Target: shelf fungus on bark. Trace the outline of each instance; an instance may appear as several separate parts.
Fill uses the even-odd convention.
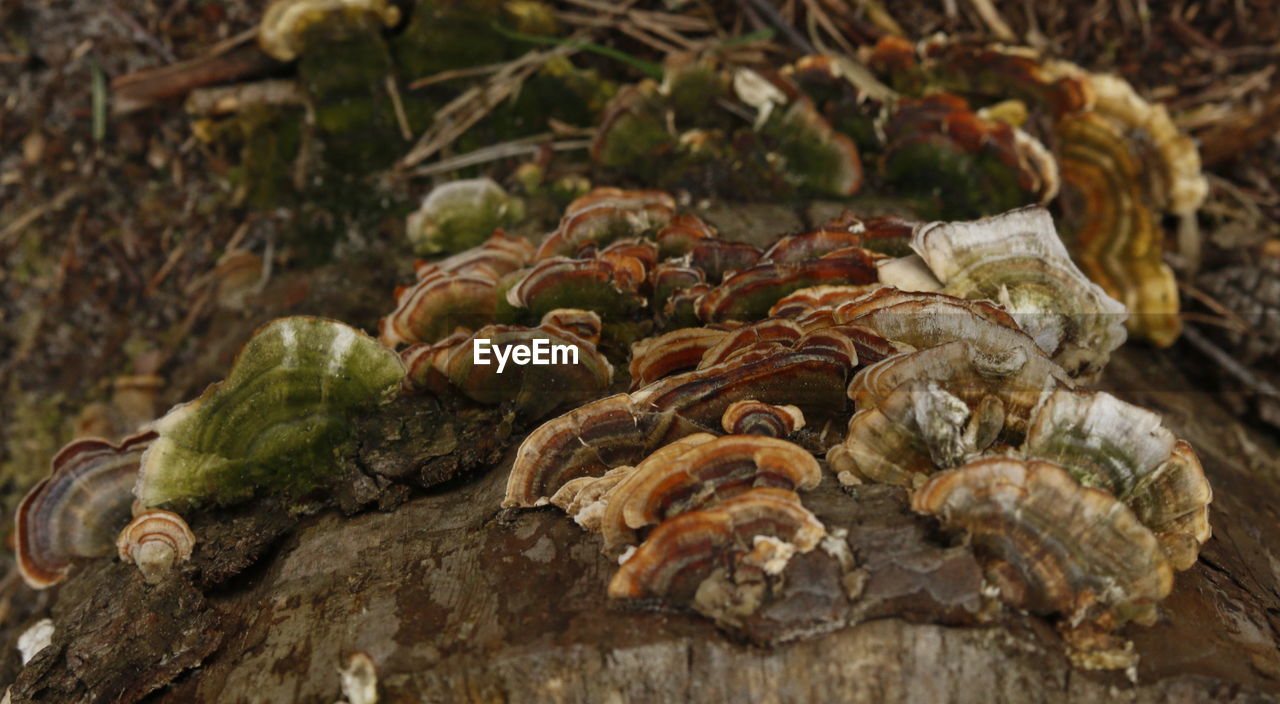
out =
[[[761,542],[779,541],[793,547],[795,552],[806,553],[813,549],[826,533],[824,526],[803,506],[793,492],[775,488],[758,488],[743,493],[712,508],[682,514],[660,524],[635,551],[628,556],[610,582],[607,592],[611,598],[626,599],[662,598],[691,603],[701,584],[718,567],[729,569],[746,568],[760,573],[777,574],[786,566],[785,551],[775,544],[760,546]]]
[[[580,403],[596,397],[612,383],[613,367],[596,348],[601,332],[601,318],[588,311],[558,309],[548,312],[539,327],[488,325],[471,334],[458,334],[436,344],[418,344],[405,349],[400,356],[407,370],[405,381],[410,388],[441,393],[453,388],[475,401],[488,404],[512,403],[515,411],[527,419],[540,419],[556,408],[568,403]]]
[[[140,457],[156,434],[148,431],[125,439],[118,445],[94,438],[72,441],[53,457],[51,474],[29,490],[16,509],[14,538],[17,567],[25,582],[34,589],[45,589],[66,579],[76,559],[110,555],[115,534],[129,520]]]
[[[599,187],[569,204],[556,230],[549,234],[538,248],[536,258],[543,259],[554,256],[572,256],[584,244],[592,242],[602,246],[619,239],[646,237],[653,240],[658,231],[672,219],[676,204],[672,196],[662,191],[652,190],[624,190],[612,187]]]
[[[935,475],[913,495],[912,506],[918,512],[937,516],[945,527],[966,531],[978,552],[988,560],[988,572],[1006,603],[1041,614],[1062,614],[1072,625],[1097,618],[1150,625],[1156,618],[1156,605],[1172,589],[1173,571],[1156,537],[1129,508],[1105,491],[1081,486],[1064,468],[1050,462],[999,457],[976,460],[962,467]]]
[[[1046,397],[1033,414],[1021,453],[1023,457],[1052,461],[1062,466],[1082,485],[1106,491],[1133,510],[1138,519],[1155,534],[1175,569],[1185,570],[1195,563],[1201,546],[1211,535],[1207,509],[1213,493],[1193,449],[1164,427],[1158,415],[1126,403],[1106,393],[1059,390]]]
[[[325,37],[316,37],[330,42],[336,34],[340,36],[344,26],[367,23],[374,27],[381,26],[391,27],[399,23],[400,13],[396,6],[383,0],[274,0],[265,11],[258,30],[258,41],[263,50],[272,57],[282,61],[291,61],[303,52],[313,32],[324,32]]]
[[[700,327],[691,327],[674,330],[654,337],[642,339],[632,345],[629,367],[632,391],[672,374],[696,369],[706,352],[717,345],[731,330],[726,328]]]
[[[154,509],[141,512],[120,531],[116,543],[119,557],[122,561],[137,565],[148,585],[159,583],[180,563],[189,560],[197,540],[185,521],[179,514],[166,510]]]
[[[380,339],[389,346],[437,341],[459,327],[474,329],[493,321],[496,309],[496,282],[486,275],[460,274],[437,270],[431,272],[412,286],[397,287],[395,293],[397,304],[396,310],[379,321]]]
[[[663,377],[628,394],[619,394],[595,401],[548,421],[532,432],[521,445],[509,477],[503,505],[529,507],[545,504],[567,481],[585,476],[599,477],[614,467],[636,464],[663,445],[696,432],[718,432],[726,409],[736,401],[752,400],[775,405],[795,405],[807,420],[825,423],[843,413],[847,403],[844,390],[858,362],[856,343],[839,334],[828,340],[821,329],[796,341],[794,348],[775,343],[770,348],[749,350],[712,366]]]
[[[594,311],[607,320],[623,319],[649,305],[640,288],[647,283],[648,274],[656,257],[656,248],[649,257],[649,250],[628,251],[630,243],[616,243],[588,258],[571,258],[556,256],[538,261],[534,266],[514,276],[518,277],[505,292],[505,303],[514,311],[520,311],[537,319],[554,309],[573,308]]]
[[[515,224],[524,217],[524,203],[518,198],[510,195],[500,186],[489,178],[474,178],[447,182],[432,189],[415,212],[409,215],[406,224],[406,233],[416,253],[423,255],[445,252],[459,252],[482,244],[495,230]]]
[[[941,88],[988,101],[1001,98],[1017,99],[1024,110],[1036,113],[1046,142],[1052,143],[1061,171],[1062,195],[1056,202],[1061,208],[1064,237],[1086,274],[1135,313],[1127,322],[1132,332],[1160,345],[1170,344],[1180,332],[1175,274],[1163,263],[1160,212],[1172,213],[1183,219],[1184,254],[1193,261],[1198,254],[1187,225],[1209,191],[1193,139],[1179,131],[1163,105],[1144,100],[1126,80],[1114,75],[1090,72],[1069,62],[1047,59],[1027,48],[982,45],[943,37],[920,43],[919,51],[896,39],[882,40],[870,55],[870,65],[911,96]]]
[[[804,412],[792,405],[774,405],[749,399],[732,403],[725,411],[721,420],[722,426],[727,433],[741,435],[756,435],[774,438],[785,438],[805,426]]]
[[[1015,445],[1023,440],[1034,407],[1055,387],[1071,388],[1072,382],[1056,364],[1038,352],[1016,347],[999,358],[983,352],[977,344],[961,340],[890,357],[859,371],[848,388],[857,410],[850,421],[845,441],[829,450],[828,461],[843,485],[871,481],[916,488],[937,470],[956,467],[1003,444]]]
[[[814,488],[821,480],[821,469],[816,459],[800,446],[777,438],[746,435],[727,435],[703,442],[685,443],[674,452],[665,447],[639,464],[600,499],[604,504],[600,529],[606,551],[612,551],[634,543],[637,536],[645,529],[684,513],[714,506],[752,488],[771,487],[793,490]]]
[[[1063,211],[1063,232],[1086,274],[1136,313],[1128,322],[1131,331],[1160,345],[1170,345],[1180,333],[1179,304],[1175,274],[1162,258],[1164,234],[1159,223],[1159,215],[1144,203],[1142,179],[1149,166],[1132,153],[1125,136],[1113,123],[1095,112],[1065,116],[1057,126],[1064,184]]]
[[[866,327],[893,343],[921,349],[956,341],[969,341],[986,354],[997,357],[1006,355],[1017,348],[1036,356],[1040,351],[1034,340],[1023,331],[1012,317],[998,306],[986,301],[964,299],[939,293],[903,291],[892,287],[882,287],[869,293],[839,305],[833,314],[837,321]]]
[[[794,263],[763,261],[747,269],[733,273],[699,300],[697,310],[699,318],[705,322],[717,322],[729,320],[754,320],[764,317],[773,305],[786,296],[798,290],[820,285],[865,285],[877,281],[876,262],[885,257],[865,248],[843,248],[826,254],[819,258]]]
[[[911,245],[941,285],[941,292],[963,298],[998,302],[1044,351],[1073,376],[1095,376],[1126,337],[1123,323],[1127,315],[1124,305],[1108,296],[1099,286],[1089,281],[1074,265],[1055,230],[1052,219],[1045,209],[1033,206],[970,222],[936,222],[918,226]]]
[[[175,407],[153,425],[158,435],[142,458],[135,494],[144,508],[212,503],[223,504],[250,498],[258,489],[294,493],[321,486],[335,466],[335,447],[347,439],[353,415],[397,391],[406,372],[396,353],[364,333],[339,322],[303,315],[274,320],[259,329],[240,351],[227,378],[207,388],[199,398]]]

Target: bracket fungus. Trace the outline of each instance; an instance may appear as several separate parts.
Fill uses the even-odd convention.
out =
[[[178,563],[189,560],[197,540],[185,521],[177,514],[167,510],[155,509],[141,512],[120,531],[116,543],[120,560],[137,565],[147,584],[155,584],[163,580]]]
[[[802,554],[811,551],[826,534],[825,527],[799,501],[793,492],[775,488],[758,488],[743,493],[712,508],[682,514],[660,524],[635,551],[626,558],[610,582],[607,592],[611,598],[638,599],[662,597],[691,600],[700,585],[721,562],[732,567],[735,557],[745,557],[756,551],[756,536],[766,536],[786,542]],[[774,565],[768,565],[772,571],[781,571]],[[765,565],[758,565],[757,570],[764,571]]]
[[[743,435],[757,435],[775,438],[785,438],[805,426],[805,420],[802,411],[793,405],[773,405],[750,399],[734,402],[726,409],[722,417],[722,426],[727,433]]]
[[[911,245],[941,284],[942,292],[962,298],[987,300],[999,303],[1050,357],[1075,376],[1095,376],[1126,338],[1123,322],[1127,316],[1125,307],[1089,280],[1075,266],[1056,233],[1051,216],[1045,209],[1033,206],[970,222],[938,222],[917,226]]]
[[[558,255],[571,257],[584,243],[595,243],[603,246],[619,239],[645,237],[654,238],[658,230],[670,221],[676,206],[674,199],[663,191],[650,190],[628,191],[611,187],[600,187],[570,203],[556,230],[547,236],[537,250],[536,258],[540,260]]]
[[[1211,536],[1207,510],[1213,494],[1194,451],[1165,428],[1156,414],[1126,403],[1106,393],[1059,390],[1047,396],[1033,414],[1021,453],[1025,457],[1056,462],[1084,486],[1105,490],[1133,510],[1141,522],[1154,532],[1176,570],[1185,570],[1195,563],[1201,545]]]
[[[136,481],[140,458],[156,434],[146,432],[127,438],[118,445],[99,439],[77,439],[61,449],[53,459],[51,474],[33,487],[22,500],[15,513],[15,534],[16,564],[25,582],[34,589],[46,588],[65,580],[75,559],[107,555],[111,552],[114,536],[129,519],[133,498],[131,490]]]
[[[304,316],[278,319],[260,328],[240,351],[226,380],[209,386],[198,399],[175,407],[153,425],[158,435],[142,458],[135,494],[143,507],[180,506],[210,502],[223,504],[247,498],[260,488],[293,492],[305,491],[322,483],[334,465],[334,445],[347,439],[353,415],[398,390],[405,369],[394,352],[362,332],[336,321]]]
[[[912,505],[917,512],[938,516],[945,526],[966,531],[977,549],[989,559],[988,570],[1003,598],[1014,606],[1040,613],[1059,613],[1074,623],[1108,613],[1120,624],[1130,620],[1149,626],[1156,618],[1156,604],[1172,589],[1173,571],[1155,536],[1134,513],[1107,492],[1079,485],[1064,468],[1049,462],[1001,457],[977,460],[962,467],[935,475],[913,496]]]
[[[841,482],[849,485],[868,480],[915,488],[937,470],[955,467],[994,448],[998,440],[1010,444],[1021,442],[1034,407],[1054,388],[1073,386],[1066,374],[1042,354],[1015,348],[1004,357],[992,357],[970,342],[962,340],[889,357],[858,372],[848,389],[857,409],[849,424],[845,441],[829,450],[828,459]]]
[[[492,404],[511,402],[517,412],[531,419],[540,418],[564,403],[589,401],[609,387],[614,369],[594,345],[600,338],[601,322],[597,315],[587,311],[556,309],[548,312],[539,327],[488,325],[469,335],[462,333],[435,344],[418,344],[405,349],[400,356],[407,370],[406,383],[411,388],[441,392],[450,387],[481,403]]]
[[[795,444],[775,438],[746,435],[728,435],[708,440],[664,447],[640,463],[601,498],[605,505],[600,527],[606,550],[616,549],[632,542],[637,531],[684,513],[716,505],[751,488],[774,487],[791,490],[814,488],[822,478],[819,464],[807,451]]]
[[[524,217],[524,205],[520,199],[509,195],[496,183],[487,177],[446,182],[432,189],[415,212],[409,215],[406,224],[406,233],[417,254],[431,254],[445,252],[458,252],[482,244],[493,231],[519,222]]]

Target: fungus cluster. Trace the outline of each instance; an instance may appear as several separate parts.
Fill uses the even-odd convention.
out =
[[[1194,142],[1177,129],[1164,106],[1146,101],[1122,77],[1090,72],[1069,62],[1046,59],[1029,50],[934,38],[913,46],[900,38],[888,37],[866,52],[866,60],[879,74],[904,93],[913,96],[944,90],[983,101],[1006,100],[987,109],[988,115],[1031,129],[1039,124],[1041,139],[1053,145],[1053,153],[1029,158],[1027,163],[1057,163],[1061,194],[1057,199],[1064,237],[1085,274],[1135,313],[1128,321],[1130,331],[1157,344],[1170,344],[1180,332],[1177,292],[1173,271],[1162,261],[1163,235],[1159,222],[1162,212],[1188,219],[1198,209],[1209,191]]]
[[[737,270],[707,272],[689,255],[701,244],[717,241],[713,230],[680,213],[646,233],[669,258],[647,267],[655,273],[666,263],[699,271],[688,288],[668,294],[668,301],[687,292],[694,326],[680,327],[650,304],[623,313],[669,329],[631,345],[631,390],[587,403],[535,428],[518,450],[503,503],[508,507],[558,506],[601,538],[604,551],[623,556],[608,593],[622,599],[661,599],[698,608],[698,598],[731,586],[736,599],[780,576],[791,556],[810,551],[827,530],[803,505],[800,493],[820,482],[823,454],[833,476],[846,486],[870,482],[900,485],[912,493],[913,509],[967,535],[1002,598],[1010,604],[1105,630],[1130,620],[1149,624],[1175,573],[1192,565],[1209,532],[1207,507],[1212,495],[1194,453],[1152,414],[1104,393],[1081,390],[1123,341],[1125,308],[1075,268],[1044,209],[1029,207],[972,222],[927,222],[910,228],[909,246],[918,254],[897,259],[865,249],[867,225],[846,214],[837,225],[779,239]],[[644,240],[623,238],[590,256],[620,245],[653,253]],[[596,309],[606,330],[619,310]],[[653,277],[634,292],[653,296]]]

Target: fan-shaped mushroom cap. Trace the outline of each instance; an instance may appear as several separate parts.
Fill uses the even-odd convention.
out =
[[[707,350],[712,348],[729,333],[728,329],[698,327],[678,329],[655,337],[642,339],[632,345],[630,368],[633,390],[675,373],[695,369]]]
[[[834,309],[846,302],[861,298],[872,291],[880,288],[880,284],[869,284],[865,285],[821,285],[800,289],[779,299],[769,310],[769,316],[796,319],[820,309]]]
[[[172,570],[176,563],[188,560],[193,550],[196,539],[185,521],[178,514],[164,510],[149,510],[141,513],[122,529],[117,538],[118,555],[122,561],[137,565],[147,583],[152,584],[158,583]]]
[[[645,262],[634,257],[619,255],[586,259],[571,259],[559,256],[542,260],[524,272],[506,292],[506,302],[514,308],[525,309],[539,318],[555,308],[570,308],[594,311],[606,318],[621,317],[647,306],[647,301],[638,294],[639,285],[646,282],[648,271]]]
[[[460,274],[437,270],[430,273],[413,285],[396,289],[397,306],[395,311],[379,321],[380,339],[388,346],[437,341],[460,327],[475,329],[493,321],[496,308],[496,282],[486,275]]]
[[[154,425],[158,435],[142,458],[135,494],[145,508],[206,502],[225,503],[247,498],[258,489],[300,491],[319,485],[333,467],[332,444],[346,438],[354,412],[378,402],[398,389],[406,370],[395,353],[360,331],[335,321],[306,316],[277,319],[259,329],[240,351],[226,380],[208,387],[197,400],[174,407]]]
[[[42,589],[61,582],[67,576],[75,559],[110,554],[116,532],[129,518],[133,487],[142,453],[155,437],[155,433],[147,432],[126,439],[118,446],[102,439],[84,439],[73,441],[61,449],[53,459],[51,475],[33,486],[22,500],[15,513],[15,538],[16,564],[25,582],[34,589]]]
[[[515,224],[524,216],[524,204],[520,199],[509,195],[495,182],[488,178],[476,178],[450,181],[433,188],[416,211],[409,215],[406,224],[406,233],[416,253],[423,255],[444,252],[456,252],[480,245],[497,229]]]
[[[828,418],[842,411],[846,403],[837,389],[852,372],[858,362],[853,343],[844,338],[840,349],[815,340],[809,345],[803,337],[793,349],[769,342],[767,348],[746,351],[715,365],[661,379],[632,393],[635,402],[653,410],[677,413],[706,429],[717,428],[726,408],[735,401],[750,399],[779,404],[790,403],[800,408],[807,418]]]
[[[432,346],[426,350],[409,348],[403,358],[408,369],[407,381],[417,387],[438,391],[441,378],[473,400],[489,404],[512,401],[516,411],[531,419],[541,418],[555,408],[569,402],[582,402],[595,397],[611,385],[613,368],[592,343],[567,328],[545,322],[537,328],[495,325],[487,326],[464,338],[453,338],[449,346]],[[544,320],[565,322],[572,317],[579,319],[588,334],[594,329],[598,338],[599,318],[593,313],[559,309],[549,312]],[[516,356],[520,352],[529,356],[522,364]]]
[[[714,239],[706,239],[694,243],[688,255],[690,265],[703,271],[708,282],[718,284],[733,273],[747,270],[758,263],[761,253],[760,249],[748,243]]]
[[[863,369],[848,388],[858,410],[850,421],[845,442],[829,451],[828,460],[842,483],[850,484],[868,480],[910,487],[920,483],[937,470],[957,466],[988,450],[999,439],[1012,443],[1021,441],[1032,411],[1041,398],[1056,387],[1072,384],[1063,371],[1040,353],[1016,347],[1001,359],[983,354],[974,343],[959,341],[891,357]]]
[[[659,525],[639,547],[623,563],[610,582],[608,594],[612,598],[691,597],[699,584],[712,570],[717,562],[751,550],[756,536],[767,535],[791,543],[801,552],[812,550],[825,534],[825,528],[799,501],[793,492],[774,488],[760,488],[745,492],[710,509],[685,513]]]
[[[757,435],[776,438],[783,438],[804,427],[805,419],[800,409],[791,405],[772,405],[751,399],[735,402],[728,407],[722,417],[722,426],[727,433],[738,435]]]
[[[715,239],[717,235],[715,228],[697,216],[686,214],[680,214],[672,217],[670,221],[658,231],[656,238],[659,248],[660,254],[664,259],[682,256],[689,253],[700,240]]]
[[[274,0],[264,12],[259,26],[258,37],[259,44],[266,53],[280,61],[292,61],[305,49],[307,31],[314,25],[332,18],[350,18],[356,21],[363,19],[380,23],[390,27],[398,23],[400,16],[398,8],[385,0]]]
[[[877,281],[875,262],[884,257],[869,250],[853,248],[838,250],[819,259],[795,263],[764,262],[729,276],[702,298],[698,306],[698,316],[706,322],[729,320],[755,320],[763,317],[778,300],[798,290],[818,285],[847,284],[867,284]]]
[[[788,489],[808,489],[817,485],[821,478],[821,470],[816,460],[800,446],[780,439],[745,435],[729,435],[685,447],[681,451],[662,453],[655,461],[643,461],[608,493],[601,529],[606,549],[614,549],[632,541],[635,531],[686,512],[712,506],[751,488],[771,486]]]
[[[758,322],[740,326],[727,332],[719,338],[715,345],[706,350],[697,366],[698,369],[703,369],[726,361],[749,348],[765,343],[776,342],[785,347],[792,347],[804,335],[804,331],[794,322],[781,318],[768,318]]]
[[[1015,348],[1023,348],[1033,355],[1039,351],[1034,341],[1020,329],[1012,317],[996,306],[984,301],[971,301],[943,294],[923,292],[906,292],[890,287],[885,287],[837,307],[836,320],[865,326],[888,340],[920,349],[961,340],[969,341],[988,354],[1005,354]]]
[[[1175,568],[1183,571],[1194,563],[1201,545],[1211,536],[1206,510],[1213,494],[1195,453],[1186,442],[1177,440],[1154,413],[1123,402],[1107,393],[1059,390],[1046,397],[1034,413],[1021,452],[1024,457],[1052,461],[1066,468],[1082,485],[1107,491],[1134,511],[1138,518],[1156,534]]]
[[[936,93],[917,99],[907,98],[899,101],[892,116],[886,123],[886,145],[882,163],[886,178],[902,187],[936,189],[940,184],[943,217],[968,217],[1034,203],[1046,203],[1056,195],[1058,186],[1057,165],[1047,149],[1032,136],[1013,126],[985,118],[971,110],[964,99],[952,94]]]
[[[520,445],[507,483],[503,506],[531,507],[545,504],[569,481],[583,476],[599,477],[614,467],[637,464],[657,448],[676,439],[700,432],[701,428],[673,413],[652,411],[637,403],[627,394],[616,394],[589,403],[544,423],[532,432]]]
[[[912,498],[915,511],[938,516],[945,526],[966,530],[976,548],[998,561],[992,570],[1005,600],[1017,607],[1041,613],[1060,613],[1073,620],[1083,617],[1096,606],[1111,610],[1120,622],[1132,620],[1149,625],[1155,619],[1155,604],[1170,593],[1174,574],[1155,536],[1136,515],[1107,492],[1080,486],[1066,471],[1054,463],[1003,458],[979,459],[961,468],[934,475]]]
[[[1135,313],[1127,323],[1132,331],[1161,345],[1171,344],[1180,332],[1179,305],[1176,280],[1173,271],[1162,261],[1163,237],[1156,214],[1144,200],[1141,180],[1147,167],[1134,155],[1124,134],[1109,121],[1094,112],[1064,117],[1057,126],[1064,186],[1063,212],[1064,232],[1086,274]]]
[[[533,245],[529,241],[519,237],[508,236],[502,230],[496,230],[489,238],[479,245],[440,260],[431,262],[420,260],[415,264],[415,272],[418,278],[422,279],[435,272],[441,271],[467,275],[474,275],[490,279],[496,282],[504,276],[529,264],[533,257],[534,251]]]
[[[1126,317],[1125,307],[1091,282],[1075,267],[1055,231],[1051,216],[1043,208],[1029,207],[970,222],[930,223],[917,228],[911,244],[945,287],[942,292],[964,298],[992,300],[1001,304],[1046,353],[1073,375],[1091,375],[1101,370],[1111,354],[1125,339],[1123,323]]]
[[[600,187],[570,203],[557,229],[547,237],[537,251],[536,258],[543,259],[559,255],[573,255],[583,243],[594,242],[603,245],[618,239],[653,235],[672,218],[675,207],[675,200],[664,191],[648,190],[627,191],[610,187]]]

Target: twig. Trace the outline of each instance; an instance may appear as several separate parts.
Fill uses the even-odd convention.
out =
[[[761,15],[768,23],[776,28],[786,40],[796,48],[808,54],[813,54],[818,52],[811,42],[806,38],[790,23],[785,21],[780,15],[776,7],[768,0],[739,0],[743,6],[748,7]]]
[[[550,59],[557,56],[566,56],[576,51],[575,47],[568,44],[563,44],[551,50],[530,52],[511,62],[484,83],[470,88],[438,111],[433,126],[424,133],[416,144],[397,164],[397,169],[407,169],[432,156],[468,130],[473,125],[489,113],[494,106],[514,93],[527,77],[531,75]]]
[[[79,186],[70,186],[61,191],[51,200],[35,206],[0,230],[0,244],[4,244],[9,239],[17,235],[45,214],[59,211],[64,208],[69,201],[80,193]]]
[[[592,139],[564,140],[547,143],[545,140],[550,137],[550,132],[524,138],[482,148],[425,166],[419,167],[411,172],[413,176],[428,176],[476,165],[528,154],[537,154],[545,148],[554,151],[570,151],[590,148]]]
[[[1012,30],[990,0],[968,0],[992,34],[1001,41],[1012,42],[1016,41],[1016,36]]]
[[[401,133],[402,138],[406,141],[412,140],[414,136],[406,115],[396,81],[393,75],[388,73],[385,78],[386,88],[392,103],[393,110]]]
[[[407,87],[411,90],[417,90],[438,83],[460,78],[467,78],[491,74],[503,68],[509,62],[491,64],[455,69],[444,71],[412,81]]]

